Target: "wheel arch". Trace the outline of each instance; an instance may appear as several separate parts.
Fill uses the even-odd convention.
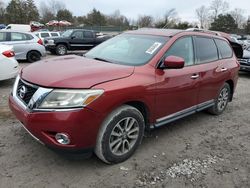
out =
[[[235,88],[233,80],[227,80],[226,83],[228,83],[230,87],[230,102],[231,102],[233,98],[234,90],[235,89],[234,86]]]
[[[28,58],[28,54],[32,52],[37,52],[41,55],[39,56],[42,56],[41,52],[37,50],[31,50],[29,51],[28,51],[26,55],[26,60]]]
[[[150,120],[149,116],[150,118],[150,111],[148,107],[144,102],[140,101],[131,101],[127,102],[123,105],[128,105],[133,107],[140,111],[142,114],[144,118],[145,124],[146,131],[147,130],[151,129],[150,128],[150,123],[149,118]]]
[[[66,42],[59,42],[56,44],[56,48],[58,45],[65,45],[68,51],[69,49],[69,44]]]

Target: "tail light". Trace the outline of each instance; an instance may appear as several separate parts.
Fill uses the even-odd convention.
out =
[[[39,39],[37,43],[41,45],[43,45],[43,43],[42,39]]]
[[[2,53],[2,54],[7,57],[10,58],[15,56],[15,52],[11,50],[9,50]]]

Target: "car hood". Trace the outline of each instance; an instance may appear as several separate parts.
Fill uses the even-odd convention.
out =
[[[73,89],[82,88],[90,88],[98,84],[127,77],[133,74],[134,70],[134,66],[127,66],[109,63],[95,60],[73,55],[67,56],[45,60],[32,64],[25,68],[21,72],[21,78],[28,82],[41,86],[51,88],[75,88]]]

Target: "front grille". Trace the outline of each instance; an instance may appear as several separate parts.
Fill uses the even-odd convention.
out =
[[[250,59],[239,59],[239,61],[241,65],[245,65],[250,66]]]
[[[20,79],[18,84],[17,91],[17,95],[19,99],[23,101],[26,105],[28,105],[31,99],[35,93],[38,89],[37,87],[31,85],[24,82]]]

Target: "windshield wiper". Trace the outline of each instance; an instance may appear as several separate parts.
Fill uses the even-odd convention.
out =
[[[94,57],[96,58],[92,58],[99,61],[109,62],[107,63],[114,63],[106,59],[102,58]]]

